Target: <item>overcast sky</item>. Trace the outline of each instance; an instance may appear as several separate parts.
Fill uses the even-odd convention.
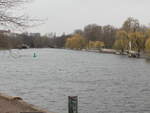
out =
[[[41,32],[42,34],[51,32],[55,32],[58,34],[62,34],[63,32],[70,33],[74,31],[76,29],[83,29],[85,25],[91,24],[106,25],[108,24],[113,25],[116,27],[120,27],[125,19],[128,17],[133,17],[139,19],[140,23],[148,25],[150,22],[150,12],[149,14],[150,8],[150,0],[35,0],[34,2],[30,4],[26,10],[27,13],[32,16],[37,18],[46,19],[45,24],[35,28],[29,29],[33,32]]]

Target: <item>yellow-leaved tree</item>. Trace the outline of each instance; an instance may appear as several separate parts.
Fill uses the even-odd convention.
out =
[[[104,47],[105,44],[103,43],[105,42],[97,41],[95,43],[95,48],[98,49],[102,49],[100,48]]]
[[[99,50],[105,46],[104,42],[100,41],[89,41],[89,48],[92,49],[98,49]]]
[[[129,39],[131,43],[131,48],[132,50],[140,52],[142,50],[144,50],[145,46],[145,39],[146,39],[144,34],[140,32],[132,32],[134,33],[129,33]]]
[[[114,46],[115,49],[120,50],[123,52],[125,52],[123,51],[128,49],[128,47],[129,43],[128,45],[129,41],[128,33],[127,32],[123,30],[119,30],[118,32],[117,30],[116,36],[116,40]]]
[[[93,49],[95,46],[95,42],[93,41],[89,41],[89,49]]]
[[[146,52],[148,52],[150,56],[150,38],[148,38],[145,44]]]
[[[87,43],[85,38],[79,34],[76,34],[66,40],[65,48],[66,47],[67,48],[80,50],[86,48]]]

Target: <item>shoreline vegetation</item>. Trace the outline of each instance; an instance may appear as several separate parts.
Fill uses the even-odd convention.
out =
[[[56,33],[51,33],[40,36],[42,35],[39,33],[31,33],[25,32],[20,34],[9,31],[0,30],[0,48],[7,49],[17,49],[38,48],[66,48],[76,50],[81,50],[86,49],[90,51],[91,50],[96,50],[94,49],[100,50],[106,48],[104,49],[109,49],[116,50],[116,54],[127,54],[131,57],[136,57],[145,56],[147,57],[144,57],[149,59],[150,55],[150,27],[140,24],[139,20],[129,17],[123,22],[122,27],[118,28],[115,27],[111,25],[107,25],[103,26],[95,24],[91,24],[84,27],[84,29],[77,29],[71,34],[66,34],[64,33],[60,36],[56,36]]]
[[[94,52],[99,53],[110,54],[119,55],[126,56],[130,57],[128,52],[126,52],[122,53],[114,49],[105,49],[97,50],[95,49],[91,50],[93,49],[89,50],[84,49],[81,51]],[[145,54],[147,53],[140,53],[140,56],[138,57],[131,57],[134,58],[138,58],[149,59],[149,57]]]

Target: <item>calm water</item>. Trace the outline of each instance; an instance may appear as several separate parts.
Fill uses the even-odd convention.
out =
[[[0,91],[14,96],[20,96],[29,103],[37,105],[47,109],[50,111],[58,113],[67,113],[67,102],[68,96],[79,96],[79,113],[150,113],[150,64],[143,59],[130,59],[126,57],[122,56],[113,55],[87,52],[73,51],[69,50],[49,49],[31,49],[29,50],[12,50],[11,52],[5,51],[0,51]],[[33,53],[37,53],[37,57],[33,58]]]

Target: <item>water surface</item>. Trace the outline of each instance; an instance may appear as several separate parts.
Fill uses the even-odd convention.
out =
[[[108,54],[104,54],[88,52],[73,51],[69,50],[57,49],[30,49],[28,50],[23,50],[1,51],[0,54],[0,92],[3,92],[13,96],[20,96],[29,103],[37,105],[47,109],[50,111],[58,113],[66,113],[68,112],[67,108],[68,96],[79,96],[79,113],[150,113],[150,64],[143,59],[130,59],[127,57]],[[36,52],[37,56],[35,59],[32,55]]]

